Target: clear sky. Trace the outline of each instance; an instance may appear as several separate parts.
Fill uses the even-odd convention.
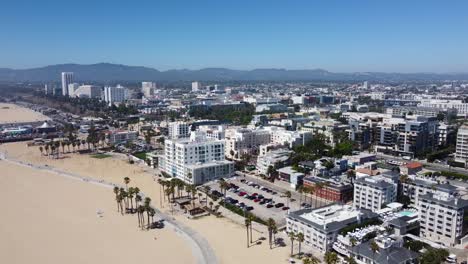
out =
[[[47,0],[5,0],[0,6],[0,67],[24,68],[64,63],[88,63],[107,62],[154,67],[161,70],[178,68],[197,69],[207,67],[226,67],[236,69],[271,68],[306,69],[320,68],[342,72],[365,71],[422,72],[468,72],[468,0],[437,1],[427,0],[390,0],[386,1],[334,0],[215,0],[120,1],[94,0],[55,1]]]

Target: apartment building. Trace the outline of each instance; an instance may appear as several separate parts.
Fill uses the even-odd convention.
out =
[[[354,198],[353,202],[355,208],[367,209],[374,212],[382,209],[385,205],[396,201],[397,195],[397,183],[393,182],[392,180],[382,176],[369,176],[359,178],[354,181]]]
[[[335,242],[341,229],[352,224],[359,223],[364,220],[377,217],[377,215],[367,210],[363,210],[355,209],[348,205],[337,204],[334,204],[315,209],[309,208],[291,212],[287,215],[286,222],[286,232],[303,233],[304,235],[304,243],[309,246],[323,253],[329,250],[332,246],[333,242]]]
[[[432,194],[426,194],[421,196],[418,203],[418,211],[420,219],[420,236],[427,239],[440,243],[446,246],[451,247],[461,243],[462,238],[465,243],[468,241],[468,237],[464,237],[467,233],[467,224],[464,220],[468,211],[468,200],[466,200],[451,196],[446,193],[434,193]]]
[[[468,112],[468,103],[463,103],[463,101],[461,100],[454,100],[434,99],[425,99],[427,100],[422,100],[418,106],[425,107],[436,108],[444,110],[456,109],[457,111],[457,115],[460,116],[465,116]]]
[[[262,156],[258,156],[257,159],[256,167],[259,174],[262,174],[267,175],[268,169],[271,166],[275,168],[279,168],[288,165],[288,164],[292,151],[285,149],[277,149],[272,151],[271,151]]]
[[[237,160],[241,159],[242,155],[247,154],[252,154],[257,152],[260,145],[267,144],[271,142],[270,131],[263,129],[237,128],[231,128],[226,130],[225,137],[225,141],[226,145],[225,154],[228,158]]]
[[[168,124],[168,135],[169,139],[174,139],[185,138],[189,137],[190,133],[190,125],[186,122],[178,121],[176,122],[172,122]]]
[[[455,161],[460,162],[465,164],[465,168],[468,164],[468,126],[463,126],[459,128],[457,135],[456,144]]]
[[[456,196],[458,192],[456,187],[452,185],[448,184],[441,184],[435,181],[430,180],[421,178],[414,176],[409,176],[408,180],[404,182],[401,182],[401,191],[403,195],[409,197],[410,201],[413,206],[417,206],[422,195],[431,194],[438,192],[446,193],[451,196]]]
[[[189,184],[199,185],[209,181],[232,176],[234,172],[234,163],[224,159],[224,141],[221,140],[207,139],[205,133],[197,131],[191,133],[189,138],[169,139],[165,141],[164,156],[160,163],[160,169],[169,175],[180,179]]]

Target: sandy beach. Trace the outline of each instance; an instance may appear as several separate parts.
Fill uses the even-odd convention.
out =
[[[128,263],[137,261],[139,263],[195,263],[191,250],[184,239],[169,228],[141,232],[137,225],[137,220],[135,216],[122,216],[117,213],[115,203],[112,198],[112,190],[107,188],[66,178],[53,174],[11,164],[0,160],[0,197],[4,202],[0,224],[0,247],[3,251],[0,255],[0,263],[42,263],[46,264],[63,263]],[[97,217],[97,210],[103,210],[103,217]]]
[[[40,113],[27,108],[22,107],[14,104],[0,103],[0,124],[9,123],[20,123],[25,122],[44,121],[51,119]]]
[[[8,156],[35,164],[52,166],[66,171],[119,184],[122,184],[123,177],[130,176],[132,186],[137,186],[146,194],[151,197],[153,201],[153,205],[159,207],[164,212],[170,214],[169,206],[163,203],[163,208],[160,207],[160,186],[155,182],[152,174],[146,172],[139,166],[129,164],[126,159],[112,158],[99,159],[93,158],[87,155],[67,154],[61,159],[51,159],[43,155],[42,157],[38,147],[29,147],[23,142],[5,144],[0,146],[0,151],[8,153]],[[206,239],[214,250],[218,260],[221,263],[233,264],[238,263],[286,263],[289,255],[289,247],[269,249],[268,242],[264,241],[261,245],[256,245],[249,248],[246,247],[246,236],[245,227],[233,222],[226,218],[217,218],[210,216],[195,220],[188,219],[182,215],[176,215],[175,219],[196,231]],[[254,233],[254,238],[265,237],[269,237],[266,228]]]

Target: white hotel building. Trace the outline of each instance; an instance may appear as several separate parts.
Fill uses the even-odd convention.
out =
[[[390,179],[380,176],[371,176],[367,177],[362,177],[355,180],[354,185],[354,207],[357,208],[366,209],[370,210],[374,212],[380,210],[385,205],[396,201],[397,195],[397,184]]]
[[[205,133],[199,131],[197,132],[192,132],[189,138],[169,139],[165,141],[165,148],[164,156],[160,163],[160,169],[169,175],[180,179],[189,184],[199,185],[209,181],[232,176],[234,172],[234,163],[224,159],[224,141],[221,140],[207,139]]]

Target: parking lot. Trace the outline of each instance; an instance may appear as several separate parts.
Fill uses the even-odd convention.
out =
[[[226,192],[226,196],[225,201],[244,209],[244,210],[248,211],[265,220],[272,217],[276,222],[279,227],[285,224],[285,217],[289,209],[290,210],[297,210],[300,206],[299,202],[293,198],[289,203],[287,198],[283,193],[254,182],[247,180],[243,177],[235,177],[225,180],[232,185]],[[208,184],[212,191],[215,190],[221,192],[220,186],[216,181]]]

